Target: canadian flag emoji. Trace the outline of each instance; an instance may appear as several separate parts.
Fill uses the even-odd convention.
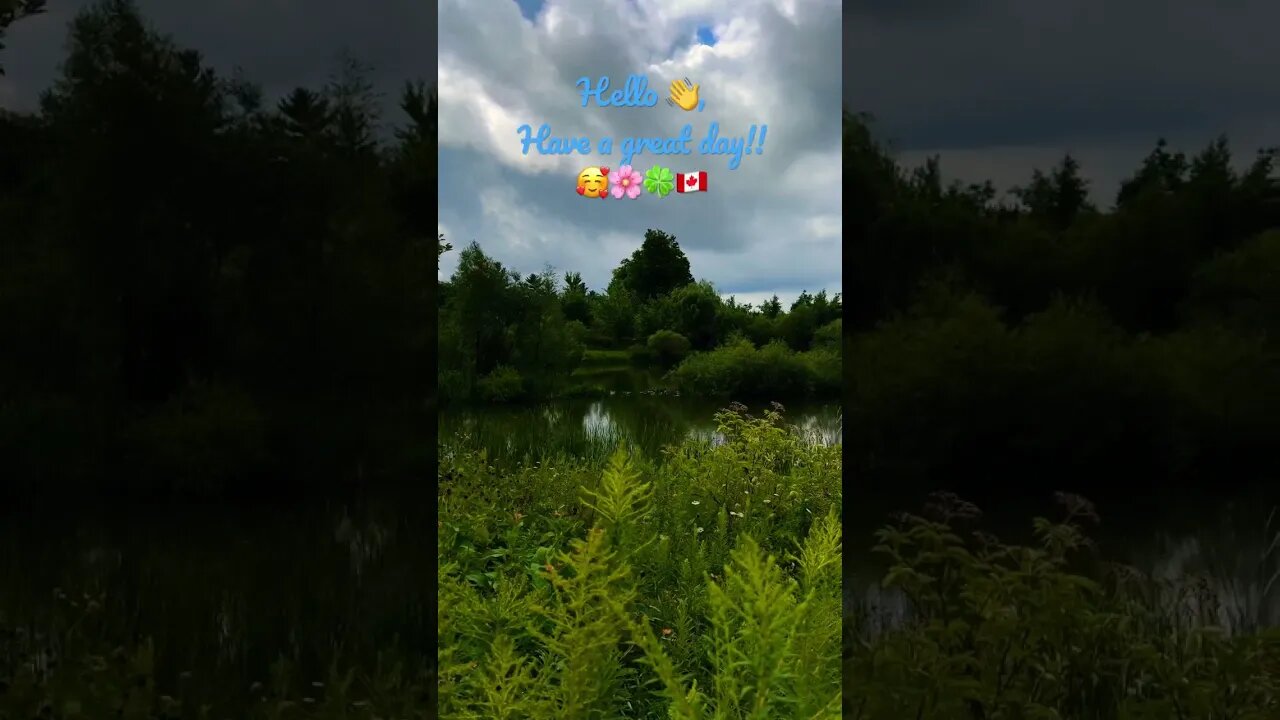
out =
[[[707,173],[703,170],[690,173],[677,173],[676,178],[675,188],[678,193],[697,192],[705,192],[707,189]]]

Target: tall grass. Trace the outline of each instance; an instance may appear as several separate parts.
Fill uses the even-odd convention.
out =
[[[772,411],[753,419],[738,409],[718,415],[720,443],[689,441],[656,458],[618,450],[604,463],[558,455],[512,466],[493,463],[485,450],[456,446],[441,454],[439,618],[440,713],[442,718],[838,718],[839,710],[840,448],[805,443]]]
[[[154,509],[113,519],[61,514],[58,527],[39,518],[7,518],[0,531],[0,584],[0,718],[288,718],[426,717],[434,683],[420,648],[431,643],[429,612],[435,593],[433,580],[412,571],[429,563],[409,514],[388,509],[352,506],[237,513],[233,523],[226,514]]]
[[[844,687],[846,718],[985,718],[1249,718],[1255,720],[1280,717],[1280,629],[1230,634],[1217,625],[1216,594],[1203,583],[1161,583],[1130,568],[1091,563],[1083,523],[1096,518],[1088,502],[1063,494],[1066,518],[1056,523],[1042,518],[1035,520],[1036,542],[1013,546],[981,532],[961,533],[978,509],[951,496],[940,496],[930,517],[909,515],[879,533],[878,551],[891,560],[883,586],[900,591],[907,607],[888,622],[854,612],[845,616]]]

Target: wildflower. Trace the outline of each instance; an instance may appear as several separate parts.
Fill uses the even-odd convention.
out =
[[[744,517],[744,514],[739,512],[733,511],[729,511],[729,514],[736,517],[740,517],[738,518]]]
[[[668,637],[672,635],[673,631],[671,628],[663,628],[662,630],[662,634],[664,637]]]
[[[616,176],[611,188],[611,192],[614,198],[621,199],[624,195],[630,199],[636,199],[642,192],[642,177],[629,165],[624,165],[618,168]]]
[[[696,500],[692,500],[694,501],[691,501],[691,504],[696,506],[700,504],[700,501]]]

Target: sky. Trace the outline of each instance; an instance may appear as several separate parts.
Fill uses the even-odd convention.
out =
[[[445,0],[436,15],[434,3],[399,0],[365,3],[331,0],[136,0],[155,28],[201,53],[223,75],[238,68],[273,100],[297,86],[317,87],[327,81],[343,48],[370,66],[390,124],[400,121],[394,98],[405,80],[430,77],[438,71],[434,39],[439,39],[441,231],[458,248],[474,240],[510,268],[526,273],[551,268],[580,272],[592,288],[604,288],[614,267],[640,245],[646,228],[660,229],[675,235],[690,258],[694,276],[754,303],[776,293],[787,303],[804,290],[840,291],[839,56],[839,0]],[[578,170],[589,165],[620,166],[619,154],[566,157],[521,154],[517,126],[546,123],[558,134],[591,137],[670,136],[687,123],[694,125],[694,155],[636,158],[640,171],[658,163],[675,170],[704,170],[710,175],[706,194],[591,202],[574,193]],[[33,111],[40,93],[57,77],[67,22],[90,0],[53,0],[47,14],[19,22],[10,31],[2,58],[8,76],[0,80],[0,108]],[[574,82],[581,76],[608,76],[616,88],[631,74],[647,75],[660,92],[674,78],[690,77],[702,87],[703,113],[684,113],[661,102],[654,108],[583,108]],[[728,170],[726,157],[698,155],[695,146],[714,120],[729,137],[744,136],[752,123],[769,125],[764,155],[744,157],[737,170]],[[444,255],[443,273],[451,272],[457,251]]]
[[[542,2],[443,0],[439,3],[440,159],[440,231],[456,248],[473,241],[507,266],[526,273],[545,269],[580,272],[590,288],[604,289],[615,267],[639,247],[648,228],[673,234],[689,258],[694,277],[711,281],[722,294],[757,303],[776,293],[787,304],[803,291],[841,290],[839,0],[546,0]],[[704,170],[709,175],[706,193],[602,200],[584,199],[575,192],[579,170],[589,166],[620,167],[623,138],[672,136],[692,124],[691,155],[640,155],[631,164],[640,173],[657,164],[676,172]],[[608,76],[612,88],[622,87],[629,75],[644,75],[659,101],[654,107],[583,107],[578,78]],[[700,154],[697,146],[714,120],[722,136],[745,137],[751,125],[768,125],[764,154],[744,155],[738,168],[730,170],[727,156]],[[538,128],[545,122],[555,137],[588,137],[592,142],[591,155],[523,154],[518,127]],[[698,83],[705,110],[686,113],[665,103],[666,89],[678,77]],[[457,252],[445,254],[441,274],[447,276],[456,265]],[[613,153],[599,154],[598,140],[613,137]]]
[[[839,175],[832,95],[877,117],[875,130],[908,166],[939,153],[945,174],[968,181],[990,179],[1006,190],[1070,152],[1081,161],[1098,203],[1109,205],[1119,184],[1162,135],[1183,150],[1196,151],[1219,133],[1227,133],[1242,164],[1261,146],[1280,144],[1280,55],[1275,48],[1280,6],[1272,0],[1164,0],[1024,2],[1017,0],[859,0],[842,3],[825,0],[506,0],[441,2],[438,18],[432,3],[395,0],[367,3],[332,0],[138,0],[155,27],[201,52],[223,74],[239,66],[271,96],[325,82],[342,48],[373,66],[372,79],[386,95],[387,122],[398,122],[393,96],[404,81],[435,75],[437,24],[440,20],[442,230],[456,246],[475,240],[512,268],[578,270],[596,288],[653,226],[675,234],[690,255],[695,275],[752,301],[776,291],[786,300],[802,289],[839,288]],[[673,157],[672,168],[708,170],[710,192],[693,196],[590,203],[571,191],[582,160],[521,155],[516,126],[546,122],[566,133],[675,133],[684,113],[667,108],[582,108],[573,83],[582,74],[611,76],[615,84],[630,73],[646,73],[656,81],[687,76],[701,84],[708,108],[694,116],[695,139],[713,118],[732,136],[754,122],[770,125],[766,152],[729,171],[723,157]],[[22,21],[9,30],[0,81],[0,108],[30,111],[58,72],[66,23],[88,0],[53,0],[48,14]],[[833,33],[840,12],[844,31]]]
[[[260,85],[268,99],[279,98],[298,86],[318,88],[330,78],[344,50],[371,67],[370,77],[383,97],[387,125],[402,122],[395,106],[398,94],[406,81],[421,79],[430,82],[436,71],[434,40],[437,31],[432,3],[388,0],[371,3],[330,0],[136,0],[136,6],[155,29],[173,38],[180,46],[201,51],[207,64],[228,76],[240,66],[245,78]],[[36,109],[40,92],[52,85],[64,57],[67,24],[80,10],[92,4],[89,0],[49,0],[47,13],[22,20],[10,28],[0,58],[7,76],[0,78],[0,108],[27,112]]]
[[[1027,2],[1023,0],[863,0],[845,3],[843,94],[851,109],[874,114],[879,138],[890,141],[904,165],[917,165],[930,155],[939,154],[944,175],[967,181],[992,180],[1001,190],[1026,182],[1033,167],[1048,168],[1070,151],[1092,183],[1093,199],[1104,208],[1112,205],[1119,184],[1164,135],[1175,148],[1194,153],[1225,132],[1240,164],[1248,164],[1260,147],[1280,145],[1280,4],[1272,0],[1159,0]]]

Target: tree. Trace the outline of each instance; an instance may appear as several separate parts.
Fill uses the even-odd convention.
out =
[[[620,279],[635,298],[641,301],[646,301],[669,294],[676,289],[693,282],[689,261],[679,246],[674,236],[658,230],[648,229],[641,247],[615,269],[615,277]]]
[[[1167,151],[1168,143],[1163,137],[1157,141],[1156,148],[1144,159],[1140,168],[1134,175],[1122,182],[1116,200],[1117,206],[1122,208],[1132,203],[1136,197],[1143,193],[1166,194],[1176,192],[1184,185],[1189,165],[1183,152],[1171,153]]]
[[[587,287],[580,274],[576,272],[567,272],[564,277],[565,281],[565,286],[561,296],[561,301],[565,318],[571,321],[581,322],[585,325],[589,325],[591,321],[590,302],[590,294]]]
[[[1068,153],[1047,176],[1039,170],[1033,171],[1032,179],[1027,186],[1014,189],[1014,193],[1034,218],[1040,219],[1053,229],[1066,230],[1080,213],[1093,209],[1088,200],[1088,181],[1081,176],[1079,163]]]

